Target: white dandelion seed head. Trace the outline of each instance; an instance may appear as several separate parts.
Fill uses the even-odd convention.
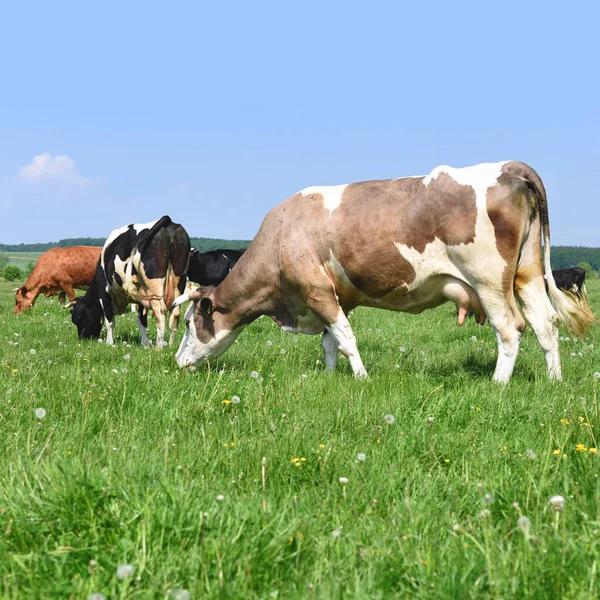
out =
[[[102,594],[98,592],[95,592],[88,595],[86,600],[105,600],[105,596]]]
[[[13,333],[14,337],[19,337],[19,333],[14,333],[14,335]]]
[[[590,345],[589,343],[589,348],[592,349],[596,348],[595,347],[593,343],[591,343]]]
[[[384,421],[388,424],[394,424],[395,422],[395,417],[391,414],[388,414],[384,415]]]
[[[331,534],[333,538],[337,538],[341,536],[342,532],[342,528],[341,526],[334,530],[333,530]]]
[[[377,329],[376,332],[377,334],[381,334],[382,332],[382,330],[381,329]]]
[[[553,495],[549,500],[549,504],[552,509],[556,512],[564,512],[565,501],[564,497],[560,495]]]
[[[492,493],[486,492],[483,496],[482,501],[484,505],[488,506],[494,503],[494,497]]]
[[[120,372],[116,369],[112,369],[112,373],[117,374]]]
[[[123,564],[118,567],[116,573],[117,578],[122,581],[129,578],[133,575],[135,569],[133,565],[127,564]]]
[[[365,462],[367,457],[365,453],[358,453],[356,457],[356,459],[360,462]]]
[[[301,377],[301,379],[307,379],[308,375],[307,377],[307,374],[302,374]]]
[[[570,341],[570,338],[569,337],[565,337],[565,341]]]
[[[339,480],[340,484],[344,486],[345,484],[346,486],[349,482],[349,479],[346,477],[340,477]]]
[[[283,355],[286,353],[286,350],[283,348],[280,349],[280,354]]]
[[[573,338],[573,342],[576,343],[577,343],[578,339],[579,338],[574,337],[576,338]]]
[[[520,516],[517,522],[517,524],[518,528],[525,534],[527,535],[530,531],[531,523],[529,518],[525,516]]]
[[[83,357],[83,353],[82,352],[78,352],[76,356],[77,358],[81,358]]]
[[[559,339],[559,341],[565,341],[565,338],[562,336],[560,336]]]
[[[31,355],[35,355],[36,354],[36,350],[33,348],[32,347],[29,351],[29,352]]]
[[[35,415],[38,419],[42,419],[45,418],[46,414],[46,410],[45,409],[40,407],[40,408],[35,409]]]
[[[517,503],[516,501],[512,503],[512,505],[516,510],[520,510],[520,506],[518,502]]]
[[[402,353],[406,352],[406,350],[405,346],[400,346],[399,351]]]
[[[471,338],[471,340],[472,342],[476,342],[477,341],[477,337],[473,335]]]
[[[486,519],[490,517],[491,515],[491,513],[489,509],[483,509],[480,513],[480,515],[482,519]]]
[[[124,367],[122,368],[121,369],[121,373],[125,374],[126,373],[128,372],[128,369]]]
[[[266,343],[266,345],[270,347],[271,345],[272,347],[272,341],[268,340]]]
[[[432,425],[435,421],[435,420],[434,416],[428,416],[427,421],[429,425]]]
[[[238,396],[232,396],[231,399],[231,403],[235,405],[239,404],[241,401],[240,397]]]
[[[595,379],[600,379],[600,372],[594,372],[594,375],[593,375]]]
[[[224,495],[220,494],[216,496],[216,500],[219,502],[223,502],[225,498]]]
[[[455,533],[460,532],[462,528],[460,524],[456,523],[453,526],[453,530]]]
[[[128,360],[132,357],[131,356],[128,352],[128,354],[125,354],[123,357],[124,360]]]
[[[259,375],[260,374],[256,371],[252,371],[250,374],[250,377],[254,379],[258,379]]]
[[[171,592],[171,596],[173,600],[190,600],[191,596],[189,591],[186,589],[176,589]]]
[[[527,449],[526,452],[527,458],[533,461],[534,460],[536,459],[536,453],[531,449]]]
[[[425,352],[424,351],[420,351],[419,353],[421,357],[425,356]]]
[[[52,364],[52,360],[48,360],[47,363],[48,366],[51,366]]]

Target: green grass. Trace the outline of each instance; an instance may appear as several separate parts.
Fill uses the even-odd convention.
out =
[[[40,252],[5,252],[9,259],[8,265],[18,266],[21,270],[25,271],[30,262],[36,263],[37,260],[42,253]]]
[[[10,284],[0,284],[0,598],[84,598],[97,591],[109,598],[168,598],[168,590],[188,589],[192,598],[248,598],[598,598],[600,455],[575,451],[578,443],[588,449],[600,446],[597,392],[600,354],[594,339],[561,341],[564,383],[548,382],[543,355],[530,329],[525,334],[513,379],[507,388],[491,383],[497,348],[492,330],[470,320],[460,329],[452,305],[414,316],[359,309],[350,317],[370,380],[355,381],[344,358],[334,374],[323,369],[319,338],[282,333],[270,320],[262,319],[250,326],[211,371],[183,372],[177,368],[171,349],[160,353],[140,347],[134,314],[116,319],[117,347],[79,342],[68,315],[54,299],[40,298],[31,312],[14,316]],[[557,493],[566,499],[564,513],[553,513],[547,501]],[[122,582],[115,577],[118,565],[133,564],[134,576]],[[588,286],[596,312],[600,307],[600,283],[593,281]],[[528,537],[516,525],[520,514],[531,519]],[[47,411],[42,420],[33,413],[40,406]],[[384,422],[386,413],[395,416],[394,424]],[[261,460],[266,457],[264,489]],[[222,403],[237,395],[241,403]]]

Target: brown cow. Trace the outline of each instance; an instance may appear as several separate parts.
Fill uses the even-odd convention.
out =
[[[81,289],[86,289],[93,280],[102,247],[90,246],[75,246],[64,248],[52,248],[40,256],[25,285],[15,289],[15,313],[20,314],[33,306],[38,295],[43,293],[46,297],[58,294],[60,302],[64,304],[66,295],[72,301],[75,297],[74,288]]]
[[[359,305],[415,313],[451,300],[459,309],[459,323],[468,309],[488,318],[497,336],[498,358],[493,380],[505,383],[511,378],[525,322],[516,304],[517,299],[545,354],[550,379],[561,379],[557,324],[562,320],[570,329],[583,334],[594,318],[585,299],[577,299],[558,290],[550,269],[550,234],[546,193],[540,177],[530,166],[514,161],[459,168],[437,167],[428,176],[364,182],[338,186],[306,188],[271,210],[248,249],[219,286],[181,295],[175,305],[188,299],[195,301],[186,314],[186,333],[176,357],[180,367],[221,355],[248,324],[261,315],[269,315],[286,330],[314,334],[322,332],[326,363],[333,370],[339,351],[347,357],[356,376],[367,376],[346,314]],[[544,290],[544,270],[548,279],[551,303]],[[542,261],[541,237],[546,252]]]

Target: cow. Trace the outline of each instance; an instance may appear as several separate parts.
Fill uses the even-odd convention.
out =
[[[562,290],[565,290],[580,297],[585,293],[585,269],[578,267],[571,268],[552,271],[552,275],[558,288]],[[548,291],[548,285],[546,281],[546,291]]]
[[[507,383],[513,371],[525,322],[516,304],[517,299],[544,352],[550,379],[561,380],[558,334],[559,320],[576,333],[583,334],[594,319],[588,304],[559,291],[550,272],[550,234],[546,191],[538,174],[524,162],[508,161],[458,168],[439,166],[426,176],[363,182],[337,186],[309,187],[285,200],[267,214],[256,236],[226,279],[217,287],[205,287],[179,297],[174,305],[193,300],[185,315],[186,332],[175,358],[182,368],[220,355],[230,346],[247,325],[263,314],[272,317],[284,330],[312,334],[321,333],[327,368],[335,369],[339,351],[346,356],[356,377],[367,377],[347,315],[357,305],[416,313],[451,300],[461,313],[469,309],[488,318],[497,336],[498,356],[493,381]],[[544,291],[544,270],[547,274],[551,303]],[[544,240],[544,260],[540,243]]]
[[[65,304],[65,296],[71,301],[75,298],[75,289],[85,290],[93,280],[102,247],[98,246],[74,246],[63,248],[53,248],[42,254],[38,259],[36,264],[24,285],[14,289],[15,295],[15,305],[14,312],[19,315],[33,306],[38,296],[43,293],[46,297],[58,294],[60,303]]]
[[[163,348],[165,332],[165,314],[172,303],[184,291],[186,284],[186,271],[191,247],[188,234],[182,226],[174,222],[166,215],[155,221],[144,224],[132,224],[113,231],[106,241],[101,253],[94,278],[86,294],[72,302],[71,317],[81,339],[99,339],[104,317],[107,330],[107,343],[112,346],[115,315],[123,314],[130,302],[139,305],[138,322],[142,344],[148,345],[147,328],[147,313],[149,308],[153,311],[157,324],[157,348]],[[170,344],[172,344],[179,322],[179,310],[174,308],[170,318]]]
[[[239,250],[219,249],[201,253],[193,247],[190,254],[190,260],[187,274],[188,280],[195,282],[201,285],[216,285],[220,284],[243,254],[245,250]]]

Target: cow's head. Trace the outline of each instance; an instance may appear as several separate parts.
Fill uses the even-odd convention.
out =
[[[33,306],[35,299],[32,294],[25,286],[21,286],[14,289],[15,295],[15,304],[14,313],[19,314],[23,313],[25,310],[29,309]]]
[[[192,292],[184,294],[178,297],[170,308],[172,309],[187,301],[193,301],[185,313],[186,332],[175,357],[180,367],[190,366],[203,359],[207,360],[219,357],[235,340],[244,327],[242,326],[232,329],[230,325],[227,312],[215,302],[213,287],[201,287]]]
[[[102,307],[98,298],[88,301],[87,295],[85,296],[76,298],[66,306],[71,308],[71,320],[77,326],[79,339],[98,339],[102,328],[103,314]]]

